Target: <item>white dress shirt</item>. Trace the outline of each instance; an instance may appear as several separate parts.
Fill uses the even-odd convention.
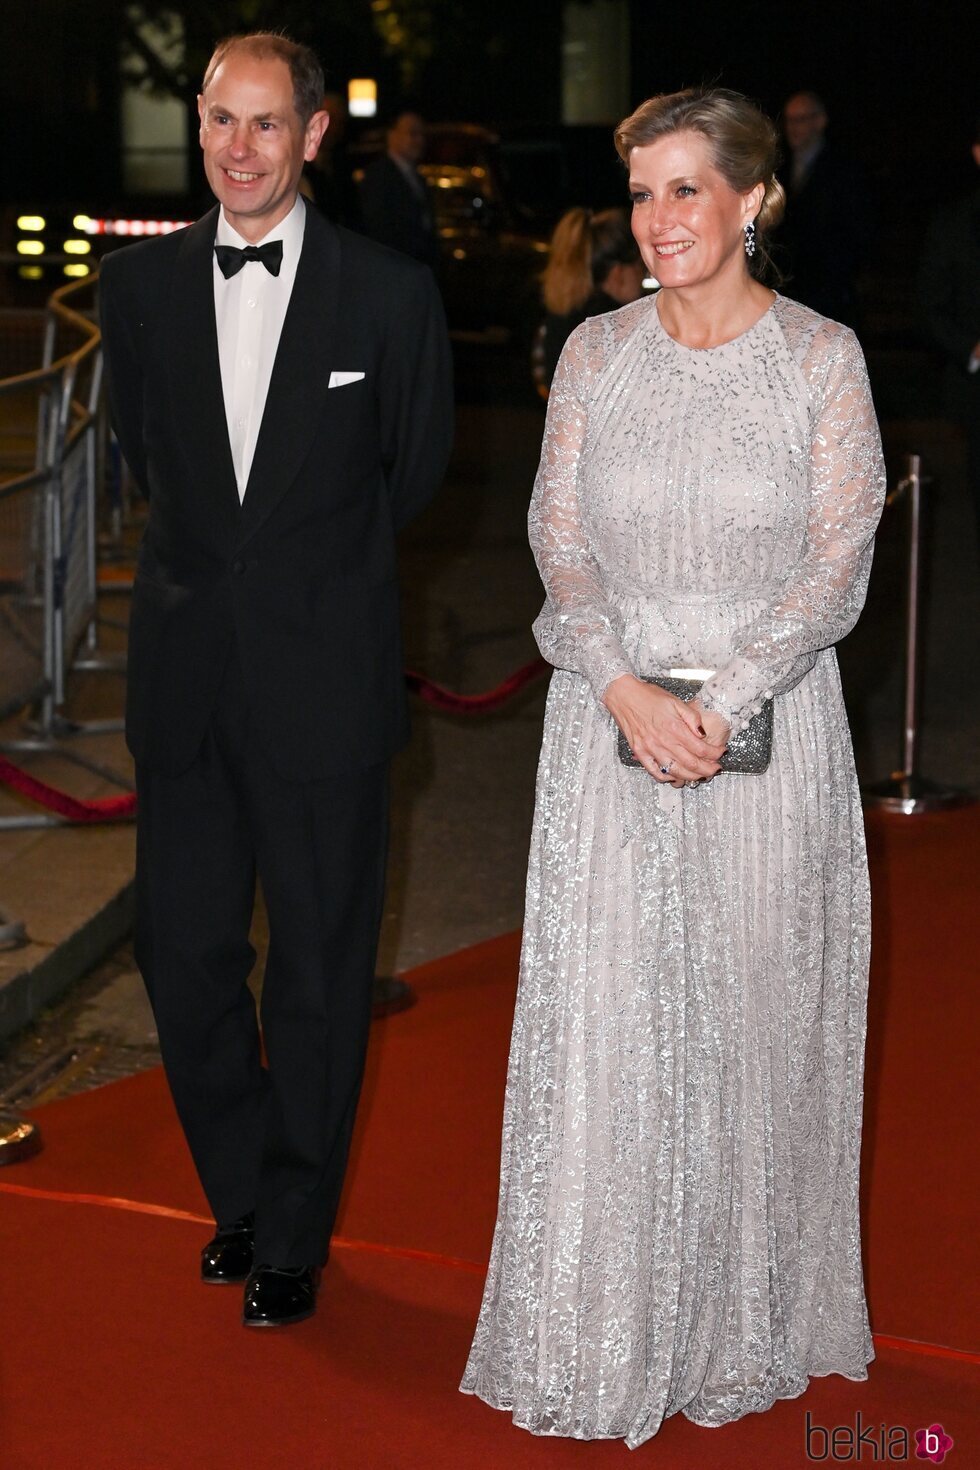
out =
[[[215,243],[244,248],[250,243],[258,245],[281,239],[284,247],[279,275],[274,277],[260,261],[248,261],[230,280],[224,277],[215,258],[213,265],[214,299],[221,378],[228,432],[240,500],[244,498],[282,329],[303,244],[306,218],[305,201],[299,196],[289,214],[261,240],[251,243],[241,237],[220,210]]]

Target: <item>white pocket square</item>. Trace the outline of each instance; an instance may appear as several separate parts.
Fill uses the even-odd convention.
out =
[[[356,371],[332,371],[330,375],[328,386],[330,389],[347,385],[365,378],[365,373]]]

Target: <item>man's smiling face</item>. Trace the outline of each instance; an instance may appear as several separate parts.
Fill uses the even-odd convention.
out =
[[[259,59],[244,51],[232,51],[220,64],[198,102],[201,144],[208,181],[229,222],[246,241],[259,241],[281,221],[293,206],[304,161],[314,158],[328,121],[326,112],[317,112],[305,126],[296,111],[291,74],[287,63],[275,57]]]

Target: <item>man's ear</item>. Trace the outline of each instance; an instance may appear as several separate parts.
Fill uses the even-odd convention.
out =
[[[306,128],[304,157],[305,161],[310,162],[315,158],[323,138],[329,125],[329,113],[322,109],[312,115]]]

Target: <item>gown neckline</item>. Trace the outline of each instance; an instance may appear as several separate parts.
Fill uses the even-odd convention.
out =
[[[662,322],[656,296],[652,304],[657,330],[674,346],[683,352],[702,354],[716,352],[740,342],[747,338],[769,318],[780,299],[779,293],[774,291],[772,300],[760,316],[741,332],[721,343],[708,347],[692,347],[673,337]]]

